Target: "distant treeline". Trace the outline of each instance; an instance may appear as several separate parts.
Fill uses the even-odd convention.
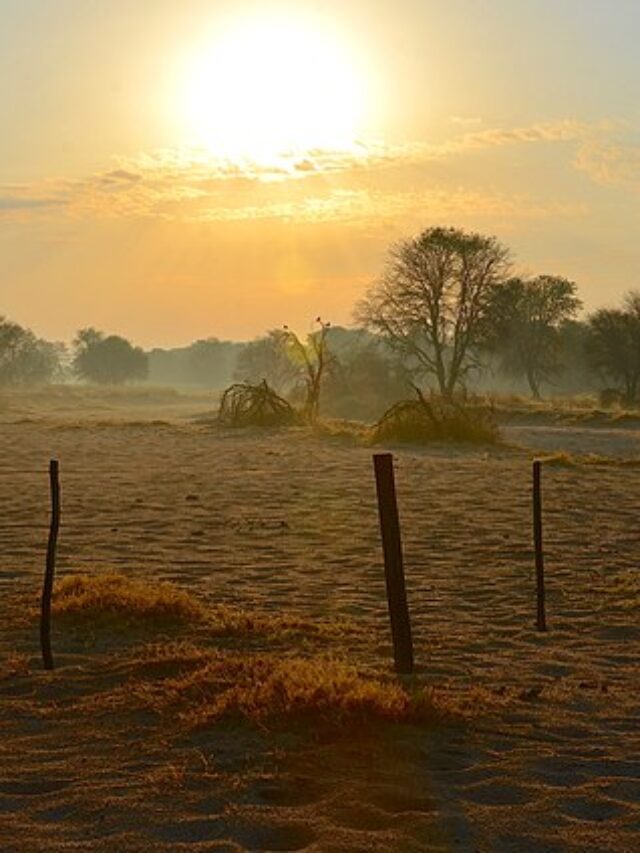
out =
[[[332,327],[318,319],[307,336],[299,337],[284,326],[246,343],[206,339],[181,348],[144,350],[122,337],[90,328],[79,331],[70,346],[45,341],[16,324],[0,317],[0,386],[25,386],[61,382],[120,384],[130,382],[218,391],[235,381],[266,382],[282,395],[299,400],[322,358],[322,406],[325,413],[340,417],[369,418],[408,393],[413,383],[448,396],[462,392],[503,392],[563,395],[600,393],[603,403],[637,404],[640,391],[640,293],[630,292],[618,307],[598,310],[579,319],[582,305],[576,284],[558,276],[542,275],[526,279],[510,275],[510,254],[496,239],[454,229],[432,228],[391,248],[383,274],[370,288],[354,312],[357,328]]]

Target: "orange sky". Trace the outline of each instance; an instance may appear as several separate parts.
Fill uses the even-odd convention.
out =
[[[444,4],[426,1],[276,4],[154,0],[59,0],[54,4],[23,0],[0,4],[0,311],[49,338],[69,339],[77,328],[88,324],[127,335],[144,344],[176,344],[207,336],[245,338],[284,323],[305,329],[318,313],[338,323],[349,323],[353,303],[376,275],[389,242],[433,224],[454,225],[496,234],[513,249],[519,270],[563,274],[577,281],[588,308],[614,300],[638,283],[640,206],[640,68],[633,34],[640,31],[640,7],[633,1],[567,0],[496,0],[491,5],[459,0]]]

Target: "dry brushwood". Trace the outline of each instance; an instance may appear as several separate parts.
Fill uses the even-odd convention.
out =
[[[418,387],[413,386],[418,399],[400,401],[387,410],[373,428],[373,437],[375,442],[389,442],[426,443],[436,441],[450,441],[480,443],[495,443],[500,436],[491,412],[483,407],[460,403],[435,395],[427,399]]]
[[[219,424],[230,427],[242,427],[253,426],[264,427],[287,426],[297,423],[298,415],[288,401],[281,397],[264,380],[260,383],[255,385],[247,382],[234,384],[225,390],[221,399],[218,415]]]

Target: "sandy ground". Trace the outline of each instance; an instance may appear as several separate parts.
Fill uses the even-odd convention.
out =
[[[465,723],[422,729],[400,726],[315,738],[304,732],[269,732],[243,724],[180,737],[153,719],[117,716],[81,722],[63,709],[70,693],[90,693],[123,678],[117,649],[101,649],[53,634],[61,665],[54,675],[39,673],[35,629],[15,628],[5,613],[0,630],[0,653],[6,662],[15,651],[32,656],[31,673],[0,680],[0,849],[5,850],[174,849],[323,850],[634,851],[640,847],[640,574],[640,468],[618,466],[549,467],[544,471],[549,633],[536,634],[530,526],[530,456],[521,451],[394,450],[410,599],[420,680],[464,699],[482,687],[487,701]],[[369,630],[375,642],[353,647],[351,654],[387,669],[390,656],[370,448],[296,432],[221,434],[196,415],[204,405],[193,399],[163,420],[149,402],[125,413],[116,400],[80,411],[63,399],[44,413],[6,405],[0,421],[0,596],[6,602],[16,590],[39,590],[46,536],[48,502],[46,468],[50,456],[60,458],[64,505],[59,572],[119,570],[137,577],[170,579],[211,601],[323,619],[344,616]],[[636,432],[531,428],[519,425],[507,437],[536,449],[634,456]],[[51,720],[33,713],[34,706],[58,702],[62,711]]]

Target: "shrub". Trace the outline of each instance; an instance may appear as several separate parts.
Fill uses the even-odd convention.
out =
[[[493,411],[485,406],[466,402],[462,403],[433,395],[429,400],[416,388],[417,399],[402,401],[389,408],[373,428],[373,441],[382,443],[401,442],[422,444],[437,441],[445,441],[477,443],[496,443],[499,438],[499,431],[493,415]]]
[[[299,416],[289,402],[280,396],[264,380],[260,383],[255,385],[247,382],[237,383],[226,389],[222,396],[218,414],[218,420],[221,425],[235,428],[252,426],[263,427],[289,426],[298,423]]]
[[[306,657],[282,655],[267,652],[212,650],[179,644],[152,646],[141,650],[135,677],[124,687],[120,687],[107,697],[93,697],[88,700],[89,706],[97,710],[101,706],[130,708],[141,707],[179,719],[189,728],[205,727],[225,718],[237,718],[281,724],[297,720],[342,724],[382,721],[426,722],[442,719],[456,714],[457,709],[434,691],[407,687],[395,680],[361,670],[341,660],[325,655]]]

